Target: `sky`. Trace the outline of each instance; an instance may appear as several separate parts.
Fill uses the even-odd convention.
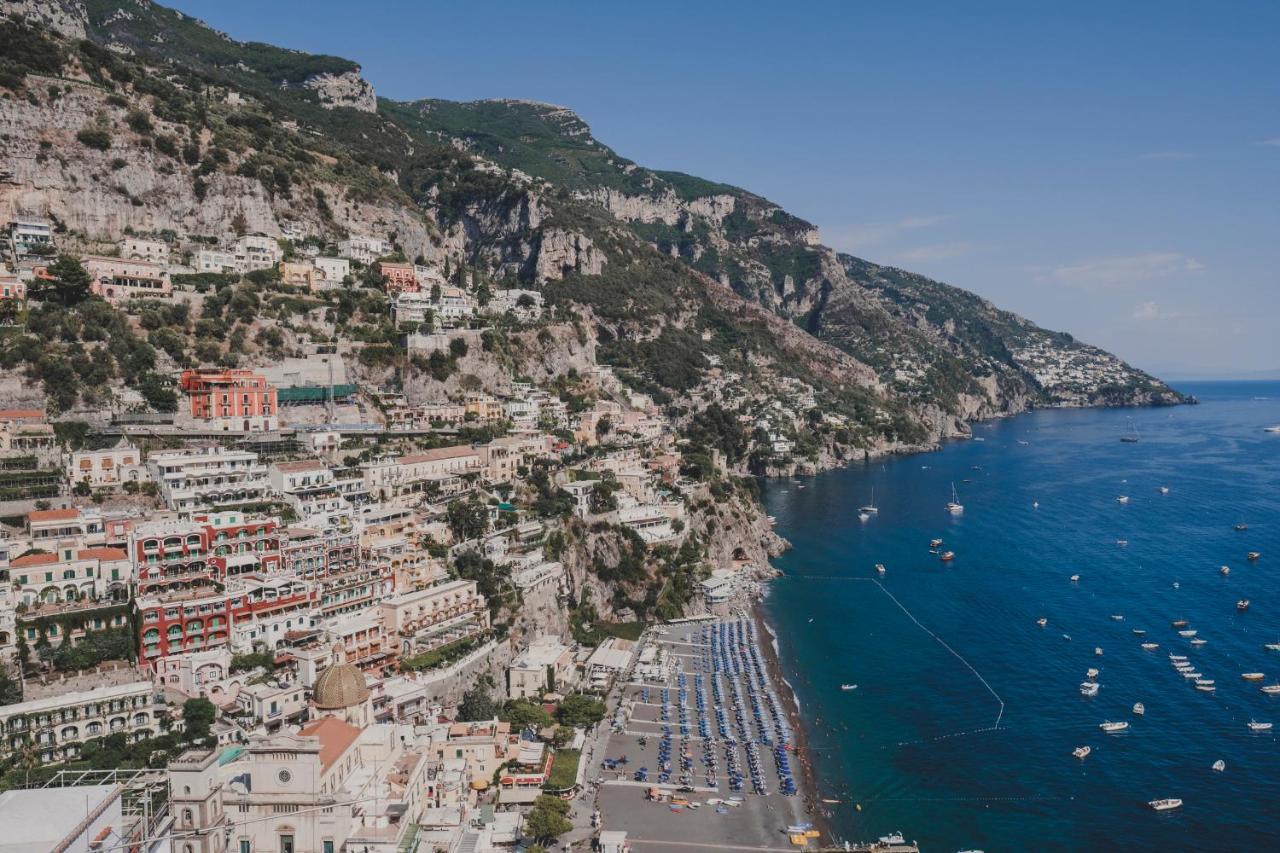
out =
[[[461,3],[307,0],[168,0],[234,37],[352,58],[382,96],[399,99],[527,98],[571,107],[591,125],[595,137],[643,166],[681,171],[750,189],[820,227],[826,244],[874,261],[899,266],[968,289],[1049,328],[1065,330],[1166,378],[1280,377],[1280,4],[1275,2],[1026,3],[882,2],[472,2]]]

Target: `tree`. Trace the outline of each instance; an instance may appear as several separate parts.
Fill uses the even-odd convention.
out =
[[[530,727],[539,730],[551,724],[553,717],[539,704],[526,698],[508,700],[502,714],[502,719],[510,723],[514,730],[522,730]]]
[[[568,803],[559,798],[543,794],[537,797],[533,808],[526,819],[524,826],[525,834],[537,841],[553,841],[560,836],[572,830],[573,826],[566,816],[569,809]]]
[[[92,488],[87,478],[77,482],[73,489],[73,493],[77,496],[82,497],[89,497],[92,493]]]
[[[203,740],[209,736],[211,727],[216,715],[216,709],[212,702],[205,697],[188,699],[183,705],[182,712],[186,734],[189,740]]]
[[[38,278],[33,281],[30,294],[38,299],[48,302],[55,302],[68,307],[78,304],[89,296],[91,277],[76,256],[62,254],[47,268],[48,278]]]
[[[0,705],[7,705],[16,703],[22,701],[22,692],[20,683],[10,675],[7,667],[0,665]]]
[[[491,720],[498,714],[498,707],[487,689],[482,686],[476,686],[465,693],[459,705],[456,719],[461,722]]]
[[[604,703],[584,694],[573,694],[562,700],[556,712],[557,718],[561,724],[578,728],[586,728],[596,724],[604,718],[606,710]]]
[[[488,507],[474,495],[466,499],[458,499],[450,502],[447,507],[447,516],[449,525],[455,536],[460,541],[465,541],[478,537],[488,530]]]

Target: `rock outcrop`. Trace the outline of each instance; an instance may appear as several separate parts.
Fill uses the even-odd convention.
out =
[[[317,93],[322,105],[327,109],[348,108],[370,113],[377,112],[377,98],[373,87],[356,70],[339,74],[328,73],[311,76],[304,81],[303,86]]]

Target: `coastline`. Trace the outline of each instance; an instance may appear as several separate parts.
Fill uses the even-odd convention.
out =
[[[801,768],[801,796],[806,814],[819,832],[823,846],[832,846],[837,843],[830,820],[820,801],[818,779],[813,756],[809,749],[809,735],[796,694],[782,667],[778,643],[778,634],[765,615],[764,596],[754,597],[750,606],[751,614],[759,636],[764,640],[762,647],[769,676],[774,683],[795,736],[795,757]]]

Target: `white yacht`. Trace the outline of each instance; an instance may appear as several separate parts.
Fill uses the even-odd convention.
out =
[[[1044,628],[1047,624],[1048,620],[1044,617],[1041,617],[1036,620],[1038,626]]]
[[[1222,772],[1226,770],[1226,765],[1224,760],[1219,759],[1213,763],[1212,768],[1216,772]]]
[[[1168,486],[1160,486],[1158,491],[1162,494],[1168,494],[1170,490]]]
[[[1264,431],[1271,433],[1280,433],[1280,425],[1275,425],[1264,428]]]
[[[1130,500],[1129,496],[1125,495],[1121,495],[1116,497],[1116,502],[1120,504],[1127,504]]]
[[[1260,688],[1264,694],[1273,695],[1280,694],[1280,684],[1272,684],[1270,685],[1265,685]]]
[[[1086,681],[1081,683],[1080,687],[1080,691],[1083,696],[1090,697],[1096,696],[1099,692],[1100,686],[1095,682]]]
[[[1191,640],[1190,643],[1192,646],[1199,647],[1207,644],[1207,640],[1198,637]]]
[[[874,495],[874,487],[871,493],[871,500],[867,505],[860,507],[860,512],[868,514],[878,514],[878,508],[875,504]]]
[[[1080,574],[1074,574],[1070,576],[1070,581],[1074,583],[1078,583],[1080,579]]]
[[[1142,643],[1141,646],[1144,650],[1151,651],[1159,648],[1159,645],[1156,643],[1149,643]]]
[[[1196,636],[1198,630],[1192,629],[1183,629],[1178,632],[1179,636],[1186,638],[1190,638]]]
[[[856,690],[858,685],[849,683],[841,684],[841,690],[847,692],[851,691]]]
[[[1099,669],[1091,667],[1087,669],[1086,674],[1087,679],[1096,679],[1099,674]]]
[[[877,563],[875,567],[878,574],[882,576],[886,575],[886,568],[883,564]]]
[[[964,506],[959,502],[957,493],[953,482],[951,486],[952,492],[952,500],[946,504],[947,511],[954,515],[962,514],[964,511]]]
[[[1145,708],[1144,703],[1138,702],[1133,705],[1132,711],[1135,715],[1142,716],[1145,714]]]
[[[1079,759],[1085,759],[1091,752],[1091,747],[1086,745],[1077,748],[1073,750],[1073,755]]]
[[[1104,721],[1100,726],[1101,730],[1108,733],[1116,733],[1129,729],[1129,723],[1124,721],[1118,722]]]
[[[1270,651],[1280,651],[1280,643],[1268,643],[1264,644],[1264,648]]]
[[[1183,804],[1183,800],[1176,798],[1167,798],[1150,801],[1149,804],[1155,811],[1165,811],[1180,808]]]
[[[1259,722],[1251,720],[1248,725],[1250,731],[1259,732],[1272,730],[1273,724],[1269,722]]]

